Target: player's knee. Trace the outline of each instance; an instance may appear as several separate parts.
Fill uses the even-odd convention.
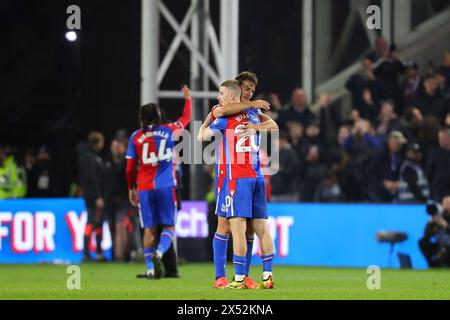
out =
[[[247,234],[250,234],[250,232],[253,234],[257,234],[259,238],[262,232],[264,232],[264,227],[255,220],[253,220],[250,228],[250,224],[247,225]]]
[[[230,236],[231,234],[231,227],[223,227],[219,228],[218,226],[217,231],[217,233],[224,236]]]
[[[231,234],[231,226],[228,220],[223,218],[219,218],[218,223],[217,230],[216,232],[221,235],[226,236],[230,236]]]
[[[263,232],[256,232],[256,235],[261,242],[264,238],[265,236],[265,234]]]
[[[156,235],[156,230],[157,232],[156,228],[146,228],[145,231],[145,236],[147,236],[149,238],[154,238]]]
[[[222,224],[224,225],[219,225],[216,232],[221,235],[226,236],[230,236],[231,232],[231,227],[230,225]]]

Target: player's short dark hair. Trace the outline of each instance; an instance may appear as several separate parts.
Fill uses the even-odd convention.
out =
[[[97,146],[100,142],[104,142],[104,137],[103,133],[97,131],[93,131],[88,134],[88,145],[90,145],[92,147]]]
[[[141,127],[144,132],[144,134],[147,130],[149,125],[153,125],[153,126],[157,127],[160,125],[161,121],[161,115],[160,110],[158,105],[153,103],[152,103],[141,106],[139,114],[139,122],[141,123]]]
[[[234,79],[239,82],[240,85],[242,85],[244,81],[249,81],[255,84],[255,86],[257,86],[259,81],[256,74],[249,71],[245,71],[241,73]]]

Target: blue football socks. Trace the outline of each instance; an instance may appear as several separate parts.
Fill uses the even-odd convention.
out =
[[[226,275],[226,264],[227,246],[229,238],[228,236],[224,236],[217,233],[216,233],[213,240],[213,246],[214,262],[216,275],[216,279],[227,276]]]

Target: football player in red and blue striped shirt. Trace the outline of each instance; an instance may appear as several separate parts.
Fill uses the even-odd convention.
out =
[[[142,128],[133,133],[130,138],[127,154],[127,178],[130,202],[135,206],[140,206],[141,225],[145,229],[144,238],[144,251],[147,267],[146,276],[150,279],[159,279],[163,273],[161,260],[164,253],[170,248],[175,230],[175,217],[176,207],[175,188],[176,184],[175,169],[173,159],[173,150],[177,136],[181,135],[182,131],[191,122],[192,106],[191,92],[186,85],[183,89],[185,104],[182,116],[176,122],[160,125],[161,113],[158,105],[150,104],[142,106],[140,110],[140,120]],[[156,241],[156,231],[158,226],[162,226],[163,230],[158,245]]]
[[[238,78],[242,76],[245,80],[240,83],[235,81],[228,81],[222,84],[219,99],[221,107],[232,102],[237,109],[241,107],[248,110],[226,118],[215,119],[210,127],[206,128],[208,119],[202,127],[199,134],[199,140],[206,139],[216,132],[222,132],[223,138],[218,140],[219,148],[217,175],[217,206],[216,211],[219,221],[219,226],[213,243],[216,272],[215,288],[224,288],[229,286],[225,276],[226,250],[226,244],[228,240],[230,224],[226,219],[241,218],[244,224],[242,229],[244,233],[234,236],[234,248],[246,242],[244,255],[235,255],[234,262],[240,267],[236,272],[238,282],[241,287],[250,288],[257,288],[256,283],[248,277],[251,260],[251,254],[254,234],[253,225],[257,226],[259,235],[265,247],[263,252],[269,252],[263,259],[265,272],[263,276],[264,285],[271,286],[271,261],[273,257],[273,252],[270,248],[272,239],[266,231],[264,218],[267,219],[264,179],[260,171],[259,152],[259,135],[256,130],[273,130],[278,128],[270,118],[263,116],[259,110],[253,108],[249,109],[249,104],[258,105],[264,109],[264,105],[259,102],[249,102],[256,85],[254,78],[251,73],[242,73]],[[239,130],[248,131],[250,123],[255,134],[239,137]],[[252,223],[245,226],[246,219],[255,219]],[[241,90],[244,103],[240,103]],[[216,113],[214,108],[212,114]],[[265,123],[260,123],[261,119]]]

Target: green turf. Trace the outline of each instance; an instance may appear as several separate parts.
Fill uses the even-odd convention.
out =
[[[212,300],[219,299],[228,300],[232,299],[243,300],[271,300],[286,299],[290,300],[307,299],[450,299],[450,270],[415,271],[381,270],[381,290],[369,291],[366,285],[368,275],[364,269],[340,269],[285,267],[277,266],[275,270],[276,290],[248,290],[230,291],[216,290],[212,288],[213,265],[207,264],[189,264],[180,267],[181,279],[172,279],[153,281],[135,279],[135,275],[143,270],[143,266],[135,264],[89,264],[81,266],[81,290],[67,290],[66,285],[67,276],[66,266],[40,265],[0,265],[0,300],[9,299],[139,299]],[[256,271],[259,267],[255,266],[253,277],[257,279]],[[232,271],[232,265],[227,270]]]

